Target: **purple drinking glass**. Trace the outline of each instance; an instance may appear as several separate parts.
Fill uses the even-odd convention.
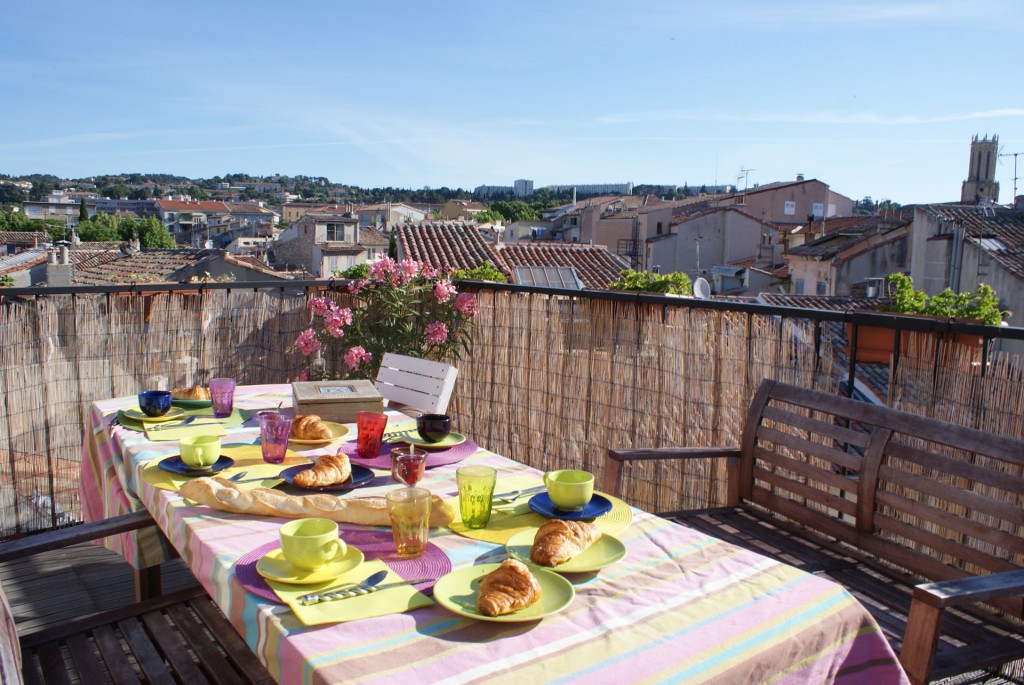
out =
[[[293,416],[282,414],[276,411],[264,411],[259,413],[259,417],[261,436],[261,448],[263,459],[266,463],[281,464],[285,458],[293,420]]]
[[[233,398],[235,387],[235,380],[231,378],[212,378],[209,383],[209,388],[213,413],[216,418],[227,418],[232,414],[233,408]]]

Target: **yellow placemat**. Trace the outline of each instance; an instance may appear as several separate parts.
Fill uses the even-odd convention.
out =
[[[176,441],[186,437],[206,435],[223,436],[227,434],[225,426],[217,420],[203,418],[200,423],[177,427],[171,427],[160,430],[153,426],[147,426],[145,431],[147,439],[151,441]]]
[[[227,445],[222,448],[221,454],[235,460],[233,466],[213,475],[228,478],[242,471],[246,472],[243,478],[246,482],[238,483],[239,488],[273,487],[282,481],[276,476],[287,467],[302,464],[308,465],[312,463],[309,458],[300,455],[291,450],[287,450],[285,461],[281,464],[269,464],[263,461],[260,445]],[[143,468],[142,476],[145,481],[160,489],[177,491],[184,482],[191,481],[193,477],[171,473],[160,469],[158,464],[162,459],[153,459]],[[178,455],[172,454],[162,458],[169,458]],[[263,480],[249,480],[263,477]]]
[[[360,596],[325,602],[307,606],[297,603],[297,597],[348,582],[358,582],[381,569],[389,572],[383,584],[404,580],[379,559],[366,562],[349,572],[327,583],[316,585],[293,585],[267,580],[268,584],[284,603],[288,605],[303,624],[308,625],[343,622],[404,612],[435,603],[432,599],[421,593],[409,584]]]

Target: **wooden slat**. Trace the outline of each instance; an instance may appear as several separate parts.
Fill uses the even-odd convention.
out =
[[[784,409],[778,406],[769,405],[764,408],[764,418],[779,422],[807,432],[813,435],[826,435],[841,443],[847,443],[862,448],[866,447],[870,435],[863,432],[855,431],[835,423],[822,421],[815,416]]]
[[[166,615],[160,611],[153,611],[142,614],[141,619],[147,632],[152,638],[153,645],[157,648],[182,682],[191,683],[207,683],[208,681],[194,662],[192,655],[185,649],[183,637],[176,632],[172,626],[168,624]]]
[[[211,681],[220,685],[243,685],[242,679],[210,640],[201,626],[189,612],[184,603],[168,607],[168,612],[174,621],[179,632],[194,652],[198,655],[200,664]],[[255,654],[250,657],[255,659]]]
[[[141,682],[134,669],[128,660],[121,646],[120,640],[109,625],[103,625],[93,630],[93,637],[114,683],[118,685],[133,685]]]
[[[877,501],[880,505],[890,507],[899,512],[913,511],[918,519],[962,534],[968,538],[981,541],[1016,554],[1024,553],[1024,539],[1020,536],[997,529],[986,523],[972,520],[964,516],[933,507],[921,507],[915,502],[892,492],[881,491],[877,493]]]
[[[763,440],[789,448],[793,450],[851,470],[859,470],[861,459],[859,455],[850,454],[822,443],[811,442],[798,436],[762,426],[758,429],[757,436],[759,441]]]
[[[82,632],[68,637],[65,643],[82,683],[100,683],[106,680],[105,670],[98,659],[88,638]]]
[[[163,658],[150,639],[138,618],[133,616],[118,622],[118,626],[147,681],[156,685],[175,685],[175,680]]]
[[[958,562],[973,564],[993,572],[1014,570],[1018,567],[1003,559],[988,554],[982,551],[964,546],[959,539],[953,539],[929,532],[917,526],[891,517],[879,515],[875,518],[877,530],[889,532],[928,547],[941,554],[947,555]]]
[[[796,481],[783,475],[776,474],[759,468],[755,470],[755,480],[762,480],[774,486],[780,490],[797,495],[809,501],[817,503],[853,517],[856,512],[856,503],[823,490]],[[754,501],[761,503],[756,495],[759,491],[768,492],[755,487],[755,494]],[[773,492],[772,497],[783,498]],[[797,518],[795,520],[802,521]]]
[[[40,646],[36,652],[40,662],[44,682],[55,685],[70,685],[71,681],[67,671],[65,663],[58,644],[54,643],[48,643]]]
[[[22,558],[43,552],[63,548],[71,545],[153,525],[153,520],[148,511],[143,510],[111,519],[49,531],[39,535],[34,535],[0,544],[0,563]]]
[[[885,448],[892,434],[888,429],[877,429],[873,434],[865,452],[862,464],[858,473],[856,526],[861,532],[869,533],[873,531],[874,527],[875,502],[878,483],[878,473]]]
[[[880,480],[894,485],[903,486],[941,500],[947,505],[952,504],[992,516],[1015,525],[1024,525],[1024,508],[1008,503],[1000,502],[980,494],[968,491],[961,487],[941,482],[935,478],[899,470],[883,464],[878,471]],[[919,504],[917,508],[935,505]]]
[[[775,385],[775,381],[767,380],[762,381],[757,390],[745,417],[741,441],[741,456],[736,475],[736,483],[730,483],[728,504],[733,505],[738,504],[740,499],[750,499],[753,486],[753,471],[754,467],[753,448],[756,443],[761,414]]]
[[[201,598],[189,603],[192,608],[200,617],[202,621],[216,637],[224,650],[228,658],[242,673],[248,682],[260,685],[273,685],[274,681],[247,644],[213,602],[207,598]]]
[[[916,463],[943,473],[977,483],[979,483],[1011,493],[1024,493],[1024,478],[1012,473],[1002,472],[964,460],[910,446],[893,440],[888,446],[886,452],[891,457]],[[1020,468],[1009,464],[1008,468],[1015,469]]]
[[[802,461],[758,446],[755,451],[757,469],[789,472],[811,483],[820,483],[842,491],[853,491],[857,485],[857,481],[806,461]]]

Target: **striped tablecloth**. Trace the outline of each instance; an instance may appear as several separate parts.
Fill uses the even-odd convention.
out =
[[[142,478],[141,470],[150,459],[175,451],[176,446],[150,443],[141,435],[107,430],[110,413],[131,400],[114,400],[93,406],[94,431],[85,444],[82,490],[90,518],[114,515],[138,506],[147,506],[194,573],[275,678],[282,683],[390,682],[411,677],[422,683],[466,683],[504,681],[523,683],[888,683],[907,682],[888,643],[869,614],[841,586],[635,509],[631,526],[617,535],[628,547],[625,559],[599,573],[570,576],[577,598],[564,611],[538,622],[515,624],[486,623],[455,616],[438,604],[406,613],[310,628],[299,623],[287,607],[262,600],[244,589],[233,571],[239,556],[276,538],[281,519],[236,515],[186,504],[176,492],[155,487]],[[432,540],[451,558],[454,569],[504,559],[503,546],[463,537],[444,529],[432,531]],[[483,449],[467,460],[499,468],[499,486],[541,474]],[[455,496],[454,465],[430,470],[422,485],[443,496]],[[161,556],[159,548],[127,541],[119,547],[128,559],[144,566]],[[240,388],[241,397],[265,397],[288,391],[286,386]],[[225,442],[255,440],[256,430],[250,425],[231,430]],[[262,400],[244,400],[253,409]]]

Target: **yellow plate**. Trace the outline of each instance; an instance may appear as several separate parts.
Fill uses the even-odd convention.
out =
[[[332,437],[328,439],[302,439],[293,437],[289,437],[289,442],[299,444],[320,445],[324,445],[343,437],[349,432],[349,428],[343,424],[325,421],[324,423],[331,432]]]
[[[618,538],[604,533],[599,540],[578,555],[559,565],[552,567],[541,566],[530,559],[530,552],[536,532],[536,529],[522,531],[512,536],[506,544],[506,549],[511,557],[529,565],[549,569],[558,573],[578,573],[598,571],[619,561],[625,556],[626,547]]]
[[[386,440],[391,443],[405,443],[428,449],[447,449],[464,443],[468,438],[464,435],[454,431],[449,433],[445,438],[440,441],[434,442],[427,442],[421,438],[415,428],[408,431],[392,433],[385,436]]]
[[[521,622],[538,620],[562,610],[571,604],[575,596],[575,590],[570,582],[558,574],[546,569],[531,567],[531,571],[541,586],[541,598],[529,607],[507,614],[493,617],[480,613],[475,607],[478,592],[479,580],[485,575],[498,568],[501,564],[492,563],[461,568],[451,572],[438,580],[434,587],[434,597],[437,602],[454,613],[462,616],[479,620],[495,622]]]
[[[286,561],[280,548],[269,552],[257,561],[256,569],[259,574],[267,579],[290,584],[314,584],[332,581],[338,576],[355,568],[363,562],[364,556],[360,550],[352,546],[347,546],[346,553],[337,556],[323,566],[314,570],[308,570],[297,567]]]
[[[185,415],[185,410],[179,407],[172,406],[167,413],[162,416],[152,417],[146,414],[139,409],[135,408],[131,408],[122,410],[125,417],[142,422],[165,422],[180,418]]]

